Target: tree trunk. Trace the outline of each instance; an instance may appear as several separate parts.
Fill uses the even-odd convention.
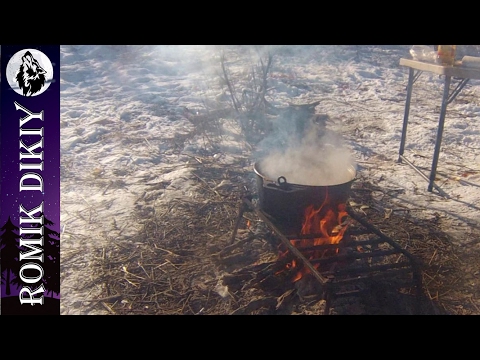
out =
[[[10,269],[7,269],[6,282],[6,295],[10,295],[11,291],[10,286]]]

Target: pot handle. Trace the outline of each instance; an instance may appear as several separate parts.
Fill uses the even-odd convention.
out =
[[[279,178],[278,176],[277,182],[280,188],[284,190],[288,190],[288,186],[289,188],[286,178],[284,176],[280,176]]]
[[[268,184],[268,188],[274,190],[285,192],[289,192],[298,191],[298,189],[292,189],[292,188],[291,184],[289,184],[284,176],[280,176],[277,180],[276,182]]]

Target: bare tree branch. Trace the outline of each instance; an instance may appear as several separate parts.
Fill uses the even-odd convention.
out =
[[[239,113],[239,108],[238,101],[235,95],[235,93],[230,81],[225,64],[226,60],[226,57],[224,51],[222,51],[221,60],[222,71],[223,73],[225,82],[229,90],[232,101],[236,112]]]

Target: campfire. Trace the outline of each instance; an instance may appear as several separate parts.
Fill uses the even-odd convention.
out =
[[[326,300],[325,314],[329,313],[332,302],[338,298],[354,296],[360,296],[369,289],[387,286],[397,291],[414,294],[418,300],[416,312],[419,311],[422,287],[421,273],[414,257],[349,207],[346,202],[332,203],[329,196],[325,197],[324,201],[320,206],[308,205],[305,209],[300,232],[296,235],[283,233],[280,222],[253,204],[252,200],[253,196],[248,196],[243,199],[236,225],[232,235],[233,241],[244,213],[252,211],[268,226],[275,238],[280,240],[279,246],[281,250],[276,262],[274,276],[284,279],[290,279],[290,284],[296,284],[306,278],[305,284],[317,281],[318,296]]]
[[[301,238],[289,240],[291,244],[301,251],[308,260],[313,260],[334,255],[339,253],[339,248],[320,248],[318,246],[339,244],[343,237],[349,223],[345,203],[332,204],[327,192],[324,202],[317,208],[313,205],[307,206],[304,213],[304,217],[300,234]],[[295,282],[299,280],[306,274],[310,273],[309,268],[300,266],[295,259],[286,265],[287,269],[299,268],[298,272],[292,281]],[[288,249],[280,254],[280,259],[288,253]],[[313,266],[318,270],[319,263]]]

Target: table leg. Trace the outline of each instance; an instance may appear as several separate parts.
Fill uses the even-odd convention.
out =
[[[403,154],[406,140],[406,136],[408,120],[410,107],[411,97],[413,85],[414,73],[414,69],[410,67],[409,72],[409,76],[407,88],[407,94],[405,107],[403,124],[401,140],[399,152],[399,157],[397,162],[401,163],[402,162],[402,158],[401,157]]]
[[[451,80],[451,76],[445,76],[444,90],[440,114],[436,140],[435,144],[435,148],[431,170],[428,191],[432,193],[433,185],[435,180],[436,172],[442,139],[446,112],[448,101]]]

